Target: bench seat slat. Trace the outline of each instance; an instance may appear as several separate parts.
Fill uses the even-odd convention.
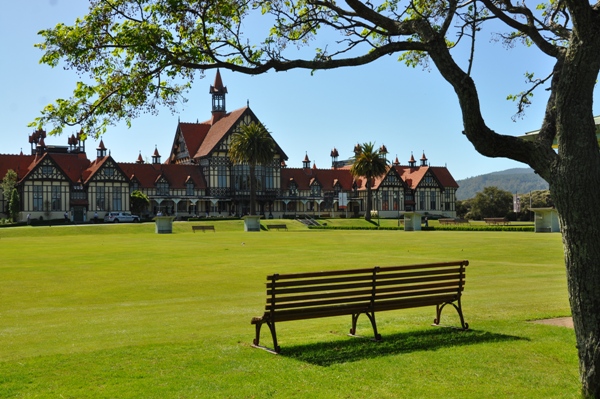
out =
[[[274,314],[273,321],[285,321],[302,319],[307,318],[318,318],[336,316],[340,316],[363,313],[367,310],[367,305],[354,304],[353,305],[324,307],[312,310],[301,309],[287,310],[283,310]],[[265,316],[270,317],[266,312]]]
[[[373,309],[375,312],[380,311],[389,310],[404,309],[418,307],[429,306],[433,306],[456,300],[457,295],[441,295],[437,296],[423,298],[395,300],[389,301],[385,301],[379,302],[375,304]]]

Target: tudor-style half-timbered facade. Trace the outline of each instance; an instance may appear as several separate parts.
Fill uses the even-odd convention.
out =
[[[192,123],[178,121],[172,146],[165,163],[155,147],[151,163],[144,162],[141,152],[136,162],[128,163],[114,161],[101,139],[95,159],[89,160],[85,151],[85,142],[80,134],[70,136],[67,147],[46,146],[44,131],[34,132],[30,137],[31,155],[0,155],[0,179],[12,168],[17,173],[21,207],[21,221],[29,214],[33,218],[62,218],[66,211],[71,221],[82,222],[92,220],[96,214],[101,218],[109,211],[130,210],[130,194],[137,189],[149,197],[150,205],[142,211],[142,216],[150,217],[159,213],[180,217],[201,216],[217,217],[246,215],[249,209],[250,186],[249,165],[234,165],[228,157],[232,137],[244,125],[261,122],[248,105],[230,112],[225,107],[227,90],[218,71],[210,91],[213,106],[211,119],[201,122]],[[276,153],[271,163],[256,167],[258,213],[268,218],[308,216],[353,217],[363,216],[367,197],[366,179],[350,175],[351,161],[339,161],[339,152],[334,148],[331,152],[332,163],[330,168],[317,168],[306,153],[301,168],[287,168],[288,157],[276,143]],[[454,218],[457,184],[446,167],[430,166],[423,152],[419,166],[412,155],[407,165],[401,165],[396,158],[384,175],[372,180],[373,209],[382,217],[395,218],[408,211]],[[0,212],[6,218],[8,198],[0,192]],[[389,153],[383,145],[380,150],[385,156]]]

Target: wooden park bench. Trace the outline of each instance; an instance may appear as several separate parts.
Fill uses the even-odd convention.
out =
[[[469,224],[469,222],[467,219],[457,218],[442,218],[438,220],[440,225],[449,224]]]
[[[484,218],[484,220],[486,223],[487,224],[495,224],[493,225],[499,224],[503,224],[505,225],[510,223],[508,219],[506,218]]]
[[[270,230],[275,229],[279,229],[277,230],[283,229],[287,230],[288,229],[286,224],[269,224],[265,226]]]
[[[461,304],[461,297],[465,282],[465,269],[469,262],[463,261],[401,266],[375,267],[371,268],[287,274],[275,274],[267,276],[265,313],[261,316],[252,318],[251,324],[255,325],[255,337],[252,345],[279,354],[280,348],[277,340],[276,323],[281,322],[325,317],[351,315],[350,335],[356,335],[357,318],[364,313],[371,322],[375,340],[380,340],[382,336],[378,333],[375,316],[376,312],[427,306],[436,306],[435,325],[439,325],[442,310],[447,305],[451,305],[457,310],[462,328],[468,330],[468,324],[464,321]],[[263,323],[269,327],[273,342],[273,350],[260,345],[260,334]]]
[[[453,218],[440,218],[438,221],[440,225],[451,224],[456,224],[456,220]]]
[[[200,230],[204,232],[206,232],[206,230],[211,230],[215,233],[215,229],[213,225],[208,225],[202,226],[198,225],[194,225],[192,226],[192,230],[195,234],[196,230]]]

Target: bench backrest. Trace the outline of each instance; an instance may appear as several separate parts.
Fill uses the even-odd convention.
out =
[[[275,321],[280,321],[313,318],[433,305],[451,302],[460,298],[465,282],[465,268],[468,264],[467,260],[461,261],[415,265],[378,267],[359,269],[287,274],[276,274],[267,276],[267,300],[264,315]]]

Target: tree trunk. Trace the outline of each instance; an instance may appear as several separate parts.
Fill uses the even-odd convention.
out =
[[[566,57],[557,90],[556,106],[557,112],[556,124],[560,159],[552,167],[552,177],[550,181],[550,190],[559,214],[565,258],[569,296],[577,343],[582,392],[585,397],[600,398],[600,244],[600,154],[595,133],[596,129],[593,117],[593,89],[597,74],[592,68],[581,68],[581,65],[592,65],[598,62],[597,50],[580,48],[581,44],[573,44]]]
[[[597,188],[600,184],[598,180],[598,165],[594,166],[596,171],[592,172],[590,162],[573,160],[570,166],[567,161],[556,168],[555,175],[550,187],[559,215],[562,233],[570,304],[574,323],[579,359],[580,376],[585,397],[600,398],[600,248],[600,235],[598,211],[600,207],[600,198]]]
[[[366,180],[367,190],[367,196],[365,208],[365,220],[367,221],[371,221],[372,198],[371,182],[371,178],[367,178]]]
[[[255,169],[255,165],[250,164],[249,166],[250,178],[250,215],[252,216],[256,215],[256,184]]]

